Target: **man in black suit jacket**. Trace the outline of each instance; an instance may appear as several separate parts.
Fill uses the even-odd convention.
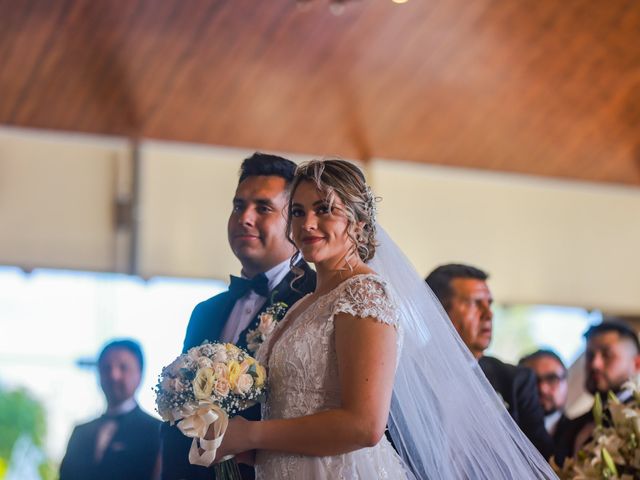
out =
[[[101,352],[98,362],[101,386],[107,401],[107,412],[102,416],[88,423],[76,427],[72,434],[60,468],[60,480],[103,480],[111,479],[134,480],[150,480],[159,478],[160,421],[142,411],[134,400],[134,395],[140,383],[143,364],[142,352],[138,343],[130,340],[119,340],[107,344]]]
[[[520,359],[518,365],[529,368],[533,371],[536,376],[539,399],[545,415],[544,419],[546,431],[551,435],[554,445],[554,455],[556,460],[564,456],[560,444],[570,422],[564,411],[566,406],[568,390],[567,370],[561,358],[554,351],[546,349],[540,349]]]
[[[631,327],[624,323],[616,320],[609,320],[589,328],[584,335],[587,341],[585,356],[585,389],[594,396],[599,394],[604,406],[608,400],[608,392],[613,392],[623,404],[633,397],[630,391],[622,389],[622,385],[640,372],[640,344],[637,334]],[[570,421],[559,441],[558,462],[563,462],[565,457],[574,455],[590,438],[595,426],[592,410],[591,409],[584,414]]]
[[[453,325],[479,364],[494,389],[500,396],[510,414],[519,427],[546,459],[552,454],[552,441],[544,427],[543,412],[538,400],[535,377],[531,370],[506,364],[492,357],[484,356],[484,350],[489,346],[492,335],[492,296],[486,282],[488,275],[481,270],[467,265],[449,264],[438,267],[427,276],[426,281],[443,306]]]
[[[242,278],[232,277],[229,290],[198,304],[191,315],[183,347],[183,353],[206,340],[231,342],[241,347],[247,348],[247,335],[258,327],[260,314],[277,302],[283,302],[288,307],[315,288],[315,274],[304,261],[299,261],[296,266],[305,274],[290,285],[297,276],[290,268],[290,260],[295,253],[294,245],[286,238],[288,189],[294,176],[296,166],[293,162],[277,156],[256,153],[243,162],[228,224],[228,237],[231,249],[242,265]],[[189,464],[188,454],[192,439],[186,437],[176,428],[163,423],[162,430],[162,480],[197,479],[212,479],[213,469]],[[255,407],[242,415],[254,419],[259,419],[259,407]],[[244,479],[253,478],[252,469],[241,464],[241,472]]]

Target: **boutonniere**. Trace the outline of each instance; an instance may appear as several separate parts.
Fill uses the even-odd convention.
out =
[[[278,323],[284,316],[287,310],[288,306],[285,302],[276,302],[267,307],[259,316],[259,323],[258,328],[249,330],[246,335],[247,350],[254,355],[258,348],[273,331]]]

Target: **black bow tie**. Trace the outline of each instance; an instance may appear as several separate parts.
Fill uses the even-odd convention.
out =
[[[269,293],[268,280],[264,273],[260,273],[251,279],[247,279],[231,275],[230,278],[229,292],[237,299],[243,296],[248,292],[252,290],[259,295],[267,297]]]

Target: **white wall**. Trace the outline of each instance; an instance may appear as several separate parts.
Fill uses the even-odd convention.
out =
[[[426,274],[438,264],[450,262],[471,263],[489,271],[491,287],[497,300],[508,303],[542,303],[600,308],[612,312],[640,313],[640,189],[506,174],[426,166],[376,160],[369,169],[377,194],[384,198],[380,206],[380,220],[403,248],[420,272]]]
[[[368,163],[366,172],[376,193],[384,199],[379,205],[380,220],[423,275],[440,263],[455,261],[473,263],[489,271],[496,301],[508,303],[547,303],[599,308],[610,312],[640,314],[640,188],[613,186],[377,160]],[[113,220],[113,206],[117,192],[122,190],[122,173],[129,161],[126,142],[87,136],[57,134],[4,128],[0,130],[0,263],[32,268],[38,266],[95,270],[124,271],[123,257],[127,254],[118,243]],[[137,272],[145,277],[160,275],[202,277],[226,279],[229,273],[237,273],[240,267],[227,246],[226,223],[241,161],[253,151],[155,142],[141,144],[141,168]],[[293,160],[305,160],[311,156],[296,156]]]
[[[116,241],[114,227],[114,196],[119,158],[127,153],[126,141],[79,135],[65,135],[0,128],[0,264],[18,265],[26,269],[45,267],[96,270],[113,270],[117,262]]]

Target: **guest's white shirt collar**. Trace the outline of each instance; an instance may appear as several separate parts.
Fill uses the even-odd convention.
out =
[[[136,408],[137,404],[136,400],[132,397],[116,407],[112,408],[107,408],[107,414],[112,415],[120,415],[128,413],[132,411]]]
[[[616,395],[619,401],[623,403],[630,399],[633,394],[632,390],[624,389],[626,390],[622,390]]]
[[[562,415],[562,411],[558,410],[550,414],[544,416],[544,420],[545,428],[550,435],[553,435],[556,429],[558,423]]]

